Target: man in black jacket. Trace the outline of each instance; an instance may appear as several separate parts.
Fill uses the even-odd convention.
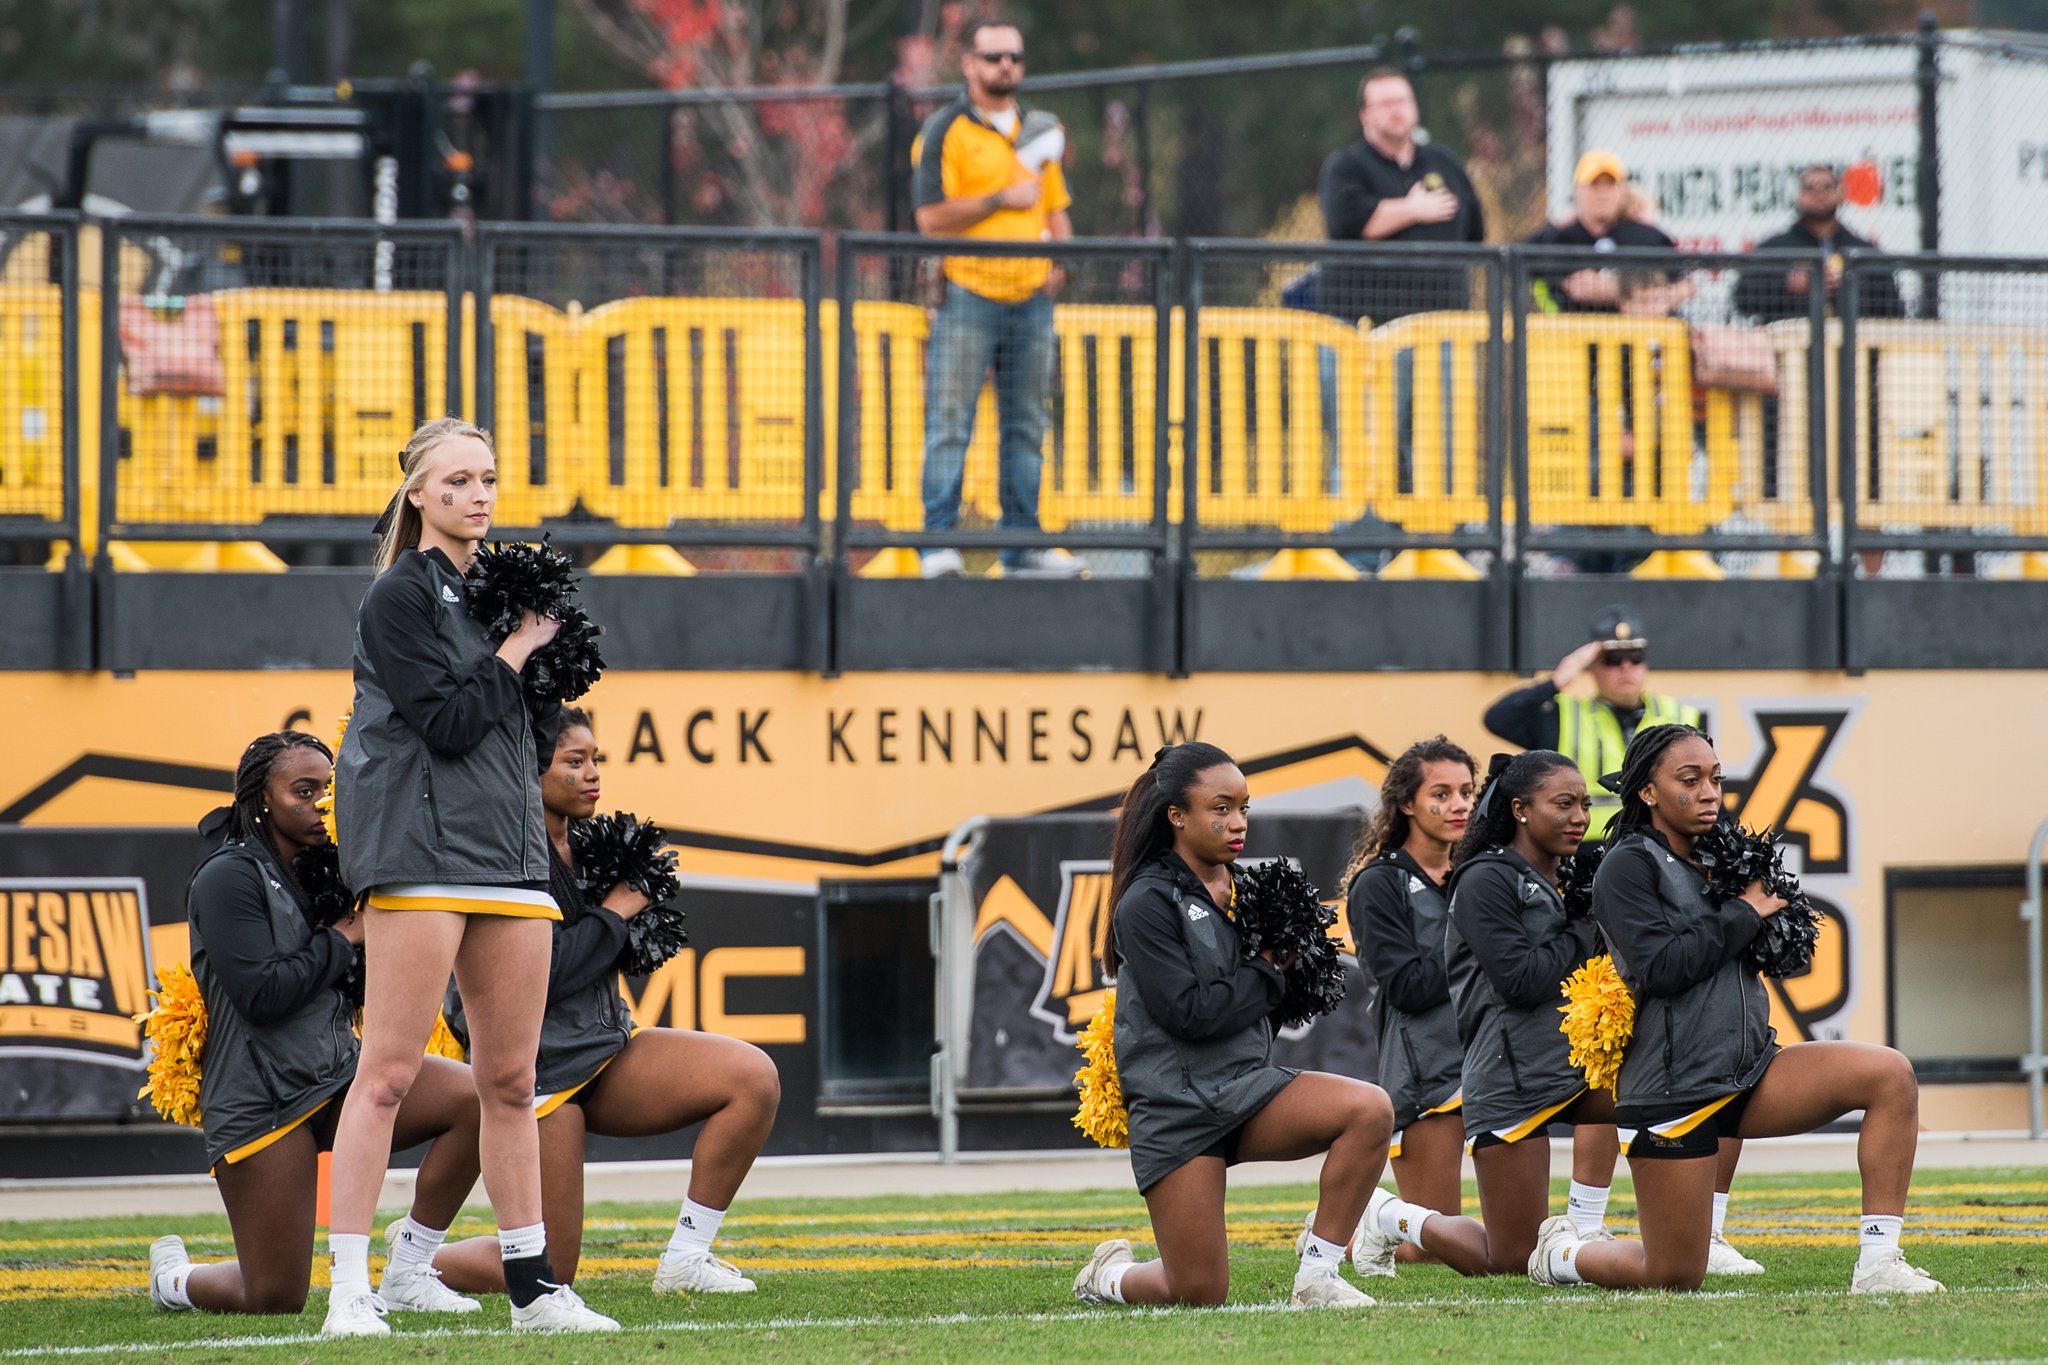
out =
[[[1318,193],[1329,239],[1337,241],[1390,241],[1454,244],[1484,241],[1483,209],[1462,166],[1447,150],[1418,139],[1419,107],[1409,78],[1394,67],[1369,70],[1361,84],[1361,140],[1329,154],[1319,176]],[[1364,316],[1376,324],[1416,312],[1464,309],[1470,305],[1467,273],[1462,267],[1377,268],[1344,265],[1325,267],[1318,292],[1318,307],[1350,322]]]
[[[1797,197],[1798,219],[1792,227],[1757,244],[1760,250],[1787,249],[1813,253],[1824,247],[1829,253],[1821,283],[1826,295],[1826,314],[1834,316],[1845,252],[1874,246],[1839,222],[1839,212],[1843,199],[1839,173],[1831,165],[1815,164],[1801,169]],[[1735,310],[1764,322],[1808,317],[1813,272],[1810,268],[1796,267],[1782,273],[1774,269],[1743,271],[1735,292]],[[1858,288],[1858,314],[1865,318],[1904,318],[1905,308],[1894,279],[1888,271],[1861,275]]]

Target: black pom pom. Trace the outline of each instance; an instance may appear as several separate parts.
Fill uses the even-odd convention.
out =
[[[1605,842],[1581,845],[1579,851],[1562,859],[1558,868],[1558,883],[1567,919],[1577,920],[1589,917],[1592,911],[1592,896],[1595,877],[1606,850]]]
[[[652,973],[688,944],[684,911],[670,903],[652,904],[628,922],[628,944],[619,961],[620,969],[632,976],[644,976]]]
[[[293,860],[293,875],[305,897],[305,915],[314,928],[328,927],[344,919],[354,911],[355,896],[342,880],[337,846],[330,841],[303,848]]]
[[[527,611],[555,617],[572,606],[577,587],[573,563],[567,555],[554,549],[544,537],[540,545],[496,543],[480,547],[464,579],[468,612],[494,640],[501,641],[516,629]]]
[[[589,904],[600,904],[614,887],[623,884],[648,897],[650,905],[628,922],[628,944],[619,964],[629,975],[645,975],[658,967],[688,943],[683,912],[673,904],[681,891],[675,871],[677,859],[661,827],[624,812],[599,816],[571,825],[570,840],[581,890]]]
[[[1743,962],[1764,975],[1780,979],[1809,971],[1818,936],[1820,917],[1794,876],[1785,870],[1781,853],[1770,836],[1755,833],[1725,819],[1696,842],[1692,857],[1708,874],[1707,895],[1717,903],[1739,898],[1752,883],[1761,883],[1765,893],[1787,900],[1785,907],[1763,921],[1763,927],[1743,952]]]
[[[1336,910],[1322,903],[1317,889],[1296,865],[1283,859],[1276,859],[1251,868],[1240,881],[1233,916],[1247,960],[1270,948],[1275,957],[1295,959],[1285,974],[1285,990],[1276,1015],[1284,1027],[1297,1027],[1334,1010],[1345,996],[1344,973],[1336,945],[1327,932],[1336,922]]]
[[[571,559],[546,542],[537,546],[516,543],[481,546],[464,580],[468,609],[493,641],[501,642],[514,631],[528,611],[562,622],[555,638],[532,654],[521,676],[529,706],[536,710],[544,703],[569,703],[586,694],[602,674],[604,664],[597,642],[601,632],[577,604],[578,582]]]
[[[341,878],[338,847],[330,842],[306,846],[293,860],[292,873],[305,897],[304,914],[315,929],[333,926],[353,913],[356,897]],[[358,1008],[363,1004],[365,955],[361,945],[356,945],[351,970],[336,986]]]

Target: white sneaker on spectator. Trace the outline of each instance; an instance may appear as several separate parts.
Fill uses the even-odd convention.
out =
[[[1928,1272],[1908,1264],[1899,1250],[1890,1249],[1867,1266],[1859,1264],[1852,1278],[1851,1294],[1924,1293],[1945,1291],[1945,1286],[1931,1277]]]
[[[664,1252],[659,1261],[653,1284],[653,1292],[660,1294],[685,1293],[750,1293],[756,1291],[757,1285],[732,1264],[706,1251],[677,1253]]]
[[[511,1324],[514,1331],[541,1332],[614,1332],[621,1329],[618,1322],[589,1308],[569,1285],[560,1285],[523,1308],[514,1305],[511,1310]]]
[[[189,1254],[180,1236],[168,1235],[152,1241],[149,1251],[149,1293],[155,1308],[166,1311],[185,1311],[191,1308],[190,1303],[173,1302],[163,1290],[163,1277],[190,1264]]]
[[[1004,577],[1061,578],[1085,577],[1086,569],[1082,561],[1064,550],[1055,548],[1042,548],[1020,551],[1016,565],[1005,565]]]
[[[1765,1268],[1758,1262],[1746,1256],[1728,1242],[1722,1233],[1716,1232],[1710,1235],[1709,1252],[1706,1273],[1710,1275],[1757,1275],[1765,1273]]]
[[[964,559],[959,551],[952,549],[940,549],[923,552],[920,557],[920,569],[922,576],[927,579],[962,576],[965,569]]]
[[[364,1285],[332,1292],[327,1313],[320,1331],[321,1336],[367,1336],[390,1335],[391,1329],[385,1319],[386,1307],[382,1301]]]

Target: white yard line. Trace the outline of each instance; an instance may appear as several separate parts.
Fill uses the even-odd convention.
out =
[[[1300,1311],[1284,1303],[1226,1305],[1202,1310],[1165,1308],[1093,1309],[1004,1314],[884,1315],[712,1322],[697,1320],[628,1325],[621,1330],[624,1335],[760,1332],[765,1331],[894,1329],[1082,1321],[1106,1322],[1197,1313],[1259,1316]],[[332,1341],[314,1332],[94,1345],[21,1347],[0,1351],[0,1359],[31,1359],[274,1347],[299,1347]],[[1554,1294],[1491,1298],[1440,1296],[1381,1302],[1375,1310],[1580,1307],[1614,1301],[1607,1293],[1566,1291]],[[1773,1292],[1762,1290],[1705,1291],[1688,1296],[1689,1300],[1845,1299],[1847,1291],[1811,1290]],[[434,1339],[533,1339],[533,1335],[502,1328],[406,1330],[393,1334],[407,1342]],[[1968,1286],[1949,1290],[1953,1294],[2002,1295],[2044,1292],[2040,1287]]]

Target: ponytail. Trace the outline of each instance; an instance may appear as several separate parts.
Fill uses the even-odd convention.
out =
[[[1454,868],[1489,848],[1507,846],[1513,840],[1516,823],[1512,804],[1533,792],[1552,771],[1577,766],[1563,754],[1552,750],[1532,750],[1517,755],[1495,754],[1489,762],[1487,779],[1466,832],[1451,853]]]

